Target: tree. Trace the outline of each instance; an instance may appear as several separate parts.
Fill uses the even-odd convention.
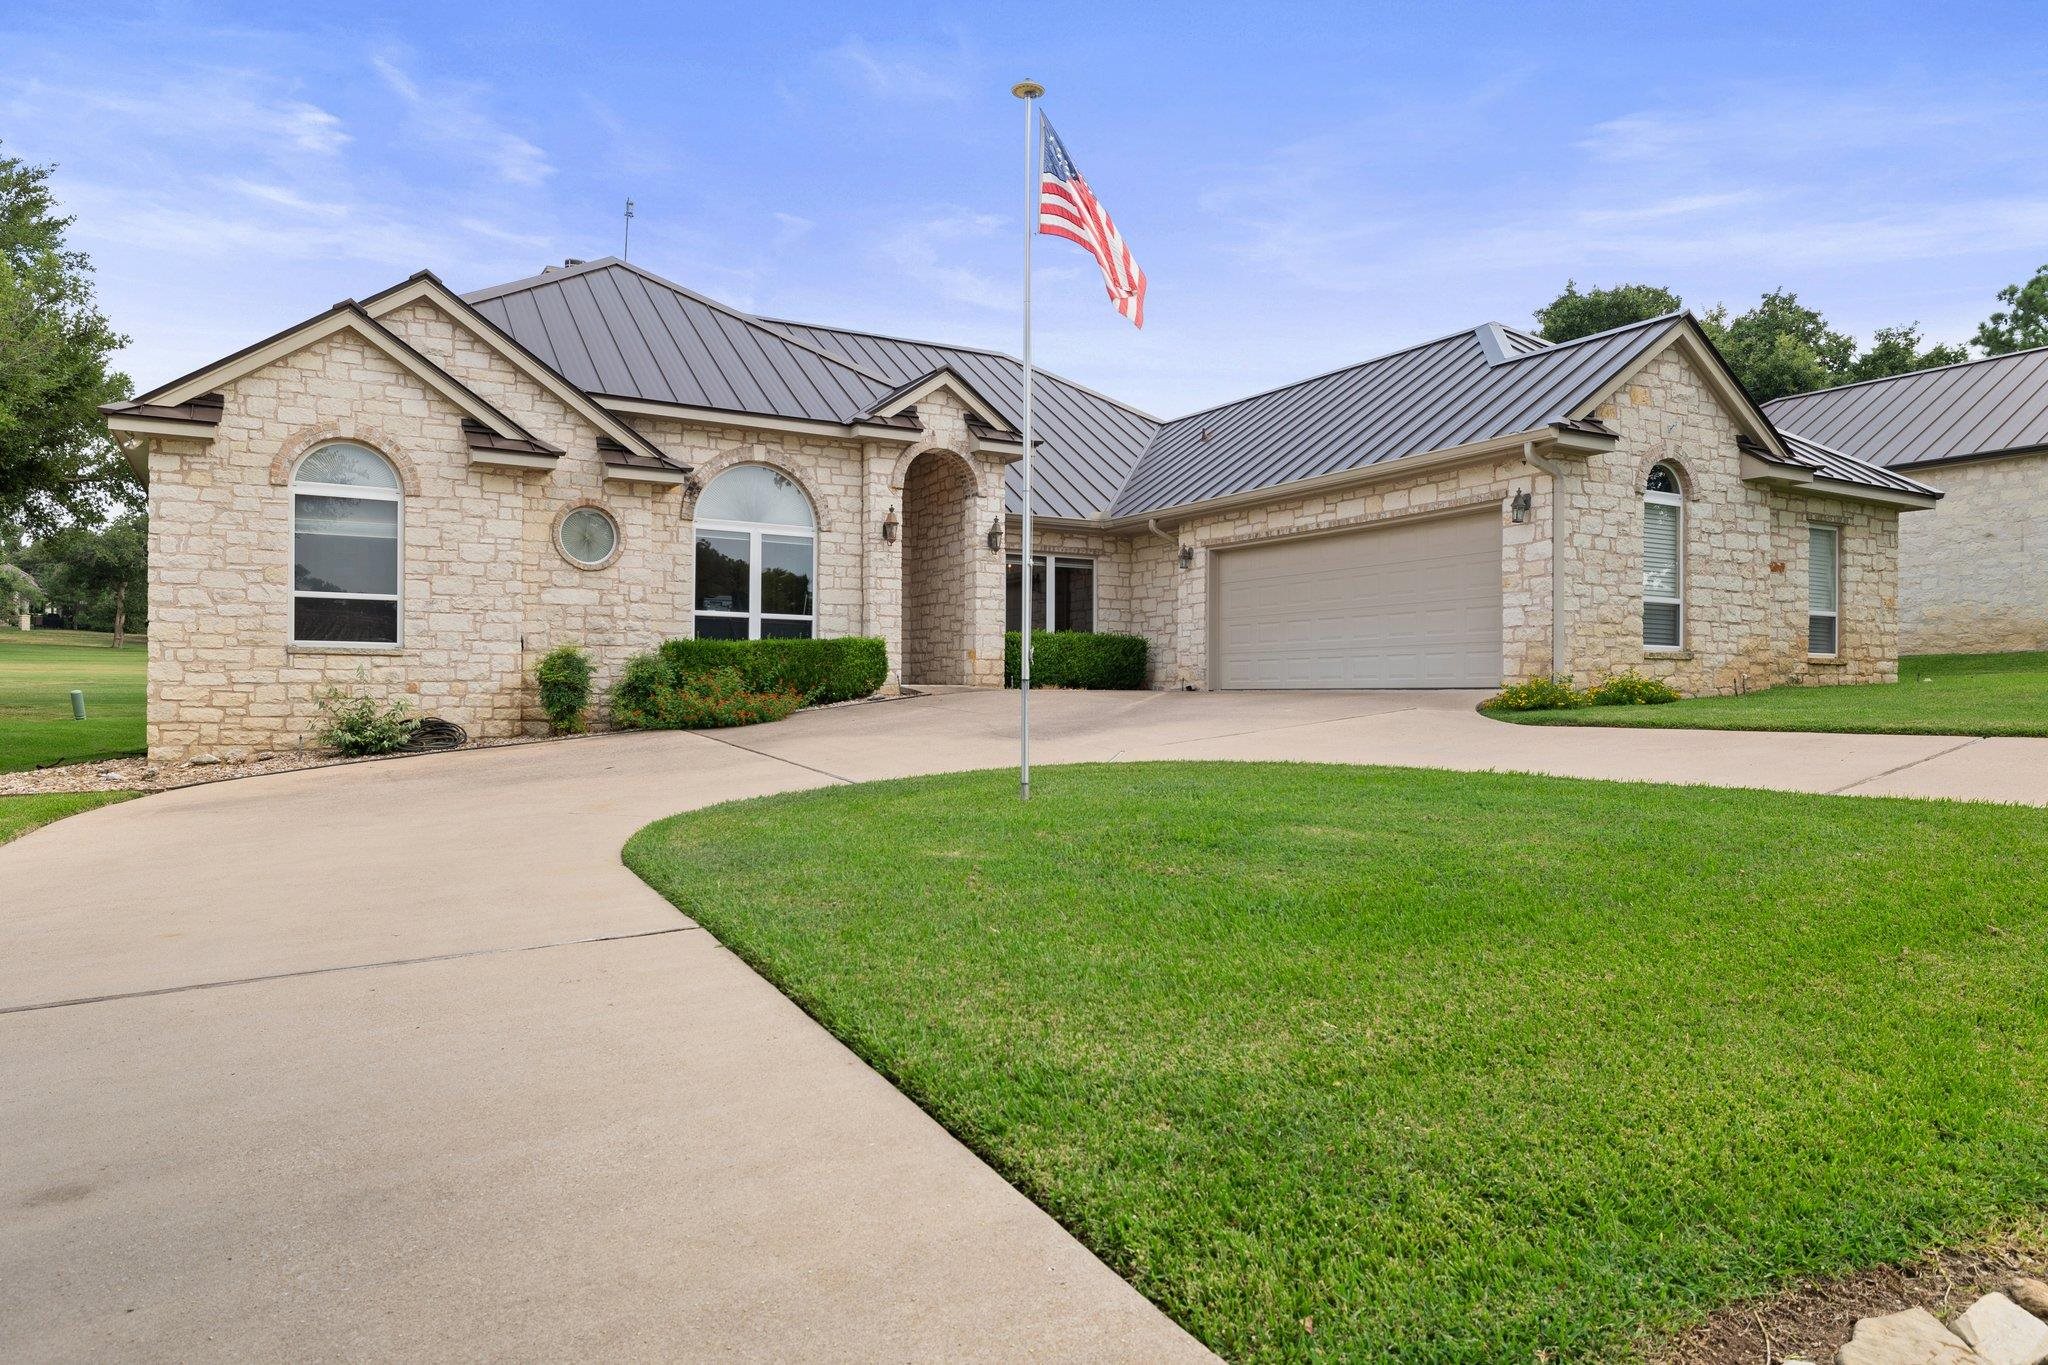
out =
[[[71,526],[43,538],[32,547],[33,561],[41,572],[47,598],[70,607],[75,618],[104,619],[110,615],[115,649],[124,647],[130,593],[139,593],[146,580],[147,516],[136,512],[99,528]]]
[[[1961,363],[1969,358],[1967,347],[1938,343],[1920,350],[1922,338],[1917,322],[1894,327],[1881,327],[1875,331],[1871,346],[1855,359],[1841,382],[1850,382],[1888,377],[1946,365]]]
[[[108,367],[111,353],[127,343],[97,309],[87,256],[65,247],[64,236],[73,219],[58,216],[48,182],[52,170],[0,154],[0,519],[16,522],[32,533],[46,532],[70,522],[98,522],[114,502],[134,502],[134,480],[106,433],[96,407],[129,394],[128,378]]]
[[[1820,313],[1799,303],[1796,294],[1782,288],[1764,294],[1756,306],[1730,320],[1724,306],[1718,306],[1700,320],[1749,395],[1759,403],[1840,383],[1854,362],[1856,349],[1853,337],[1829,328]]]
[[[1556,344],[1677,311],[1683,306],[1680,297],[1671,291],[1655,285],[1629,284],[1579,291],[1571,279],[1557,298],[1534,314],[1542,337]]]
[[[2048,345],[2048,265],[2044,265],[2025,283],[2006,286],[1995,297],[2008,308],[1994,313],[1977,330],[1973,341],[1989,356]]]
[[[44,594],[38,581],[23,568],[13,562],[0,562],[0,604],[4,604],[4,617],[15,618],[20,629],[29,629],[29,611],[44,599]]]

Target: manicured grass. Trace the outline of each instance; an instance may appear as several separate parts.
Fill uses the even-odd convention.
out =
[[[1322,765],[1143,764],[1044,768],[1025,807],[1008,772],[954,775],[757,799],[675,817],[643,829],[626,847],[627,864],[811,1012],[1200,1338],[1229,1358],[1606,1359],[1784,1277],[1884,1262],[2048,1204],[2048,818],[2031,809]]]
[[[130,636],[122,650],[112,650],[110,635],[82,632],[0,630],[0,772],[22,771],[51,765],[141,754],[145,748],[145,698],[146,644],[142,636]],[[69,693],[76,687],[86,693],[87,720],[73,721]]]
[[[111,792],[67,793],[8,796],[0,796],[0,845],[31,831],[70,815],[132,798],[136,792],[117,791]]]
[[[1933,655],[1902,658],[1896,684],[1779,687],[1740,697],[1697,698],[1658,706],[1601,707],[1524,713],[1487,713],[1495,718],[1521,724],[2009,736],[2048,736],[2048,652],[1973,655]]]

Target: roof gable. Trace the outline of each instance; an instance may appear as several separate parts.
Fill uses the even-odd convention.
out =
[[[1018,428],[954,370],[947,365],[898,387],[861,415],[882,418],[893,417],[912,409],[925,398],[943,389],[953,394],[980,421],[997,432],[1021,436]]]

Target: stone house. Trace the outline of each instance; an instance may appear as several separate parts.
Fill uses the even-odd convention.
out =
[[[605,685],[627,657],[667,638],[874,635],[887,641],[892,683],[999,685],[1002,630],[1016,627],[1024,573],[1041,628],[1133,632],[1148,639],[1156,688],[1474,687],[1563,672],[1582,684],[1631,668],[1697,694],[1792,681],[1876,681],[1896,675],[1899,514],[1931,508],[1939,494],[1908,477],[1781,433],[1745,396],[1692,318],[1677,314],[1557,346],[1492,323],[1167,422],[1050,373],[1037,380],[1033,563],[1019,554],[1020,368],[1006,355],[748,315],[612,258],[458,296],[428,273],[331,310],[106,412],[111,431],[148,482],[151,525],[149,744],[159,757],[295,745],[311,733],[322,688],[362,686],[495,737],[537,727],[533,663],[558,643],[586,646]]]
[[[1939,516],[1909,519],[1901,528],[1899,553],[1900,649],[1908,654],[2048,650],[2048,348],[2038,348],[1785,398],[1766,405],[1768,415],[1783,431],[1819,441],[1868,463],[1903,472],[1944,494]]]

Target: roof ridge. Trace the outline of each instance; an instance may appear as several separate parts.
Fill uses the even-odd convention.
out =
[[[1854,381],[1772,399],[1764,407],[1772,405],[1853,388],[1885,383],[2028,355],[2048,352],[2048,344],[1968,359],[1944,365]]]
[[[1670,323],[1692,316],[1689,310],[1683,308],[1555,343],[1528,333],[1534,339],[1543,341],[1543,349],[1506,358],[1502,363],[1509,364],[1589,342],[1605,339],[1628,331],[1661,323]]]
[[[998,348],[955,343],[797,320],[756,315],[756,320],[771,327],[803,327],[913,345],[991,356],[1022,364],[1020,356]],[[1123,400],[1035,364],[1032,368],[1036,374],[1058,381],[1072,388],[1103,400],[1147,421],[1159,423],[1164,420]]]
[[[787,345],[791,345],[878,384],[893,385],[894,381],[855,362],[789,335],[757,316],[678,284],[652,271],[615,256],[606,256],[582,262],[575,266],[549,270],[540,275],[458,296],[473,304],[536,288],[575,276],[591,273],[601,269],[619,268],[770,335]]]

